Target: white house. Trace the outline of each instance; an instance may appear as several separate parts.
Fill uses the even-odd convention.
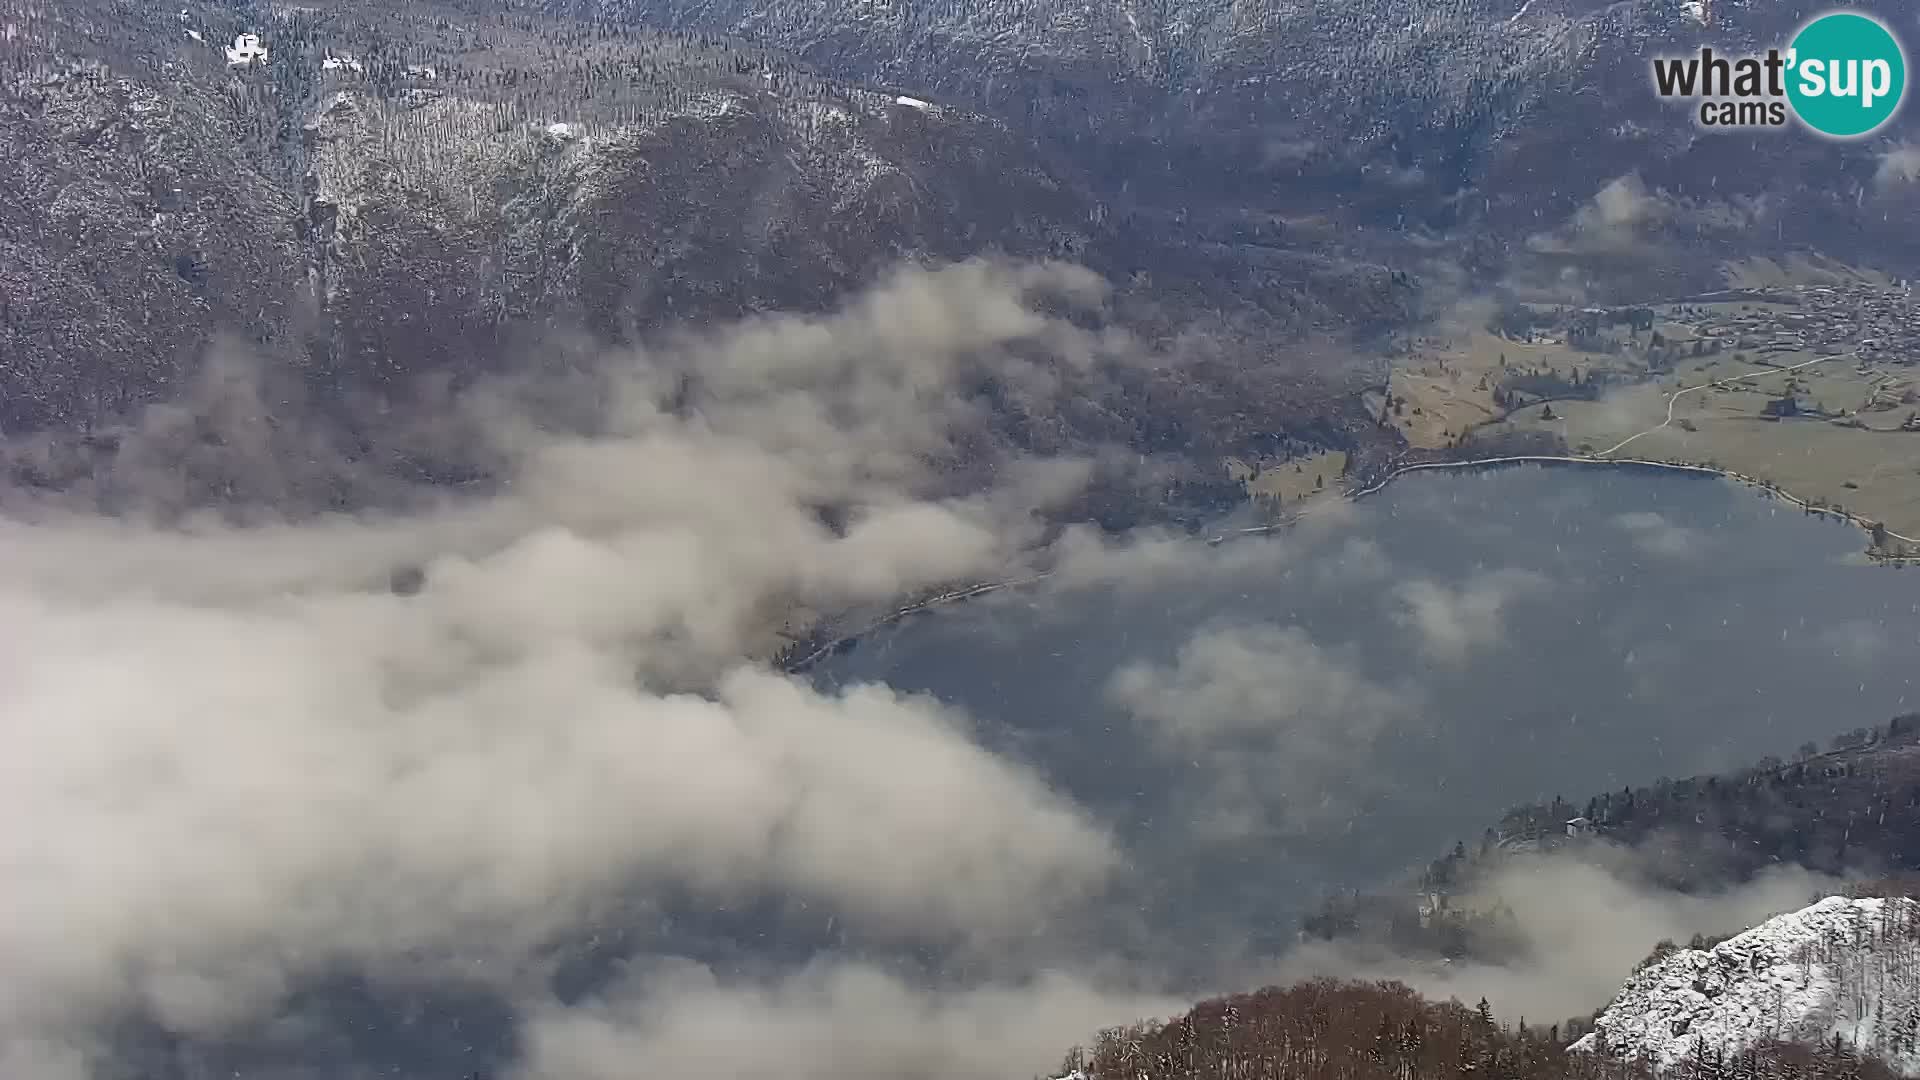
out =
[[[256,34],[244,33],[236,37],[232,46],[226,49],[227,59],[230,66],[238,66],[249,65],[257,61],[265,62],[268,52]]]

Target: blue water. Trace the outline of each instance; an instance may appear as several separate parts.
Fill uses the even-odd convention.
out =
[[[1528,467],[1494,473],[1413,475],[1362,503],[1271,540],[1176,542],[1159,559],[1097,585],[1072,570],[1041,586],[947,608],[874,634],[814,673],[827,686],[873,680],[935,695],[965,711],[985,744],[1025,761],[1114,832],[1129,864],[1107,892],[1057,918],[1038,919],[1015,956],[850,937],[832,914],[780,896],[746,897],[724,912],[699,899],[638,892],[553,949],[553,993],[576,1002],[618,975],[696,960],[728,978],[756,979],[830,956],[883,966],[928,986],[967,985],[985,972],[1114,969],[1196,992],[1289,946],[1303,910],[1331,888],[1379,886],[1481,831],[1511,804],[1736,766],[1914,708],[1920,653],[1920,573],[1864,566],[1861,534],[1708,477]],[[518,1053],[519,1021],[498,990],[345,972],[302,981],[273,1025],[206,1038],[175,1035],[136,1016],[113,1039],[127,1076],[498,1075]]]
[[[1192,546],[1181,571],[1090,587],[1047,584],[951,607],[877,632],[814,674],[826,686],[869,680],[931,694],[968,712],[992,746],[1022,758],[1105,820],[1128,844],[1135,873],[1121,902],[1155,933],[1198,949],[1276,948],[1290,938],[1302,907],[1329,889],[1381,885],[1465,839],[1470,846],[1510,805],[1562,795],[1579,803],[1602,790],[1733,767],[1920,707],[1920,573],[1867,565],[1860,531],[1709,476],[1527,465],[1490,472],[1411,474],[1327,524],[1266,540]],[[1209,734],[1182,739],[1183,723]]]

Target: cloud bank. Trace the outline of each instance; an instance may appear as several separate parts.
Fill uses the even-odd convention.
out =
[[[1202,832],[1221,838],[1242,838],[1277,831],[1294,832],[1353,812],[1363,784],[1354,783],[1374,740],[1390,726],[1413,716],[1412,693],[1372,683],[1347,654],[1320,646],[1300,627],[1265,624],[1228,624],[1201,628],[1181,646],[1172,664],[1134,661],[1113,673],[1107,695],[1145,727],[1145,740],[1172,761],[1192,764],[1205,780],[1193,786],[1198,804],[1187,812]]]
[[[1548,583],[1544,575],[1520,567],[1481,572],[1456,586],[1422,579],[1403,582],[1396,590],[1399,622],[1411,632],[1420,650],[1433,662],[1454,665],[1463,664],[1477,652],[1504,641],[1506,612],[1521,597],[1541,591]]]
[[[1050,1065],[1064,1057],[1063,1032],[1089,1033],[1137,1018],[1172,1016],[1185,1006],[1172,998],[1101,990],[1074,977],[1050,973],[1022,983],[988,985],[939,994],[858,965],[829,965],[769,984],[730,985],[702,967],[683,966],[620,985],[588,1006],[539,1014],[532,1021],[524,1080],[615,1080],[632,1076],[641,1063],[649,1074],[708,1080],[872,1080],[913,1075],[936,1075],[949,1080],[1004,1080],[1016,1061]]]
[[[400,989],[456,985],[495,1004],[478,1018],[513,1037],[444,1071],[531,1080],[624,1075],[973,1078],[1031,1075],[1100,1026],[1177,1011],[1177,999],[1272,977],[1273,897],[1309,888],[1299,862],[1248,860],[1248,849],[1383,840],[1363,819],[1381,743],[1428,767],[1427,682],[1386,677],[1314,617],[1259,607],[1102,658],[1086,694],[1119,711],[1096,760],[1032,761],[991,717],[873,684],[826,691],[756,664],[821,617],[884,610],[905,594],[1033,570],[1044,538],[1050,589],[1093,594],[1240,588],[1293,573],[1325,602],[1366,610],[1391,656],[1461,669],[1499,649],[1546,580],[1539,571],[1486,568],[1460,578],[1349,530],[1356,510],[1317,514],[1282,538],[1210,546],[1150,530],[1119,540],[1041,520],[1081,490],[1088,462],[1024,459],[996,448],[982,391],[1044,403],[1067,369],[1125,361],[1131,347],[1076,318],[1104,302],[1098,283],[1072,268],[976,264],[903,272],[830,316],[766,318],[453,393],[417,437],[486,464],[486,484],[410,487],[372,512],[318,513],[305,498],[358,467],[272,411],[269,379],[238,354],[218,357],[198,409],[152,412],[120,433],[122,454],[61,496],[10,489],[0,525],[0,1073],[63,1080],[113,1076],[134,1051],[161,1049],[176,1071],[318,1079],[395,1069],[314,986],[359,977]],[[1583,933],[1550,908],[1561,890],[1609,900],[1581,920],[1640,910],[1601,937],[1642,954],[1662,925],[1692,926],[1691,908],[1565,875],[1510,883],[1536,939],[1533,966],[1420,984],[1444,994],[1508,985],[1515,1001],[1596,1004],[1616,960],[1549,949]],[[194,506],[216,480],[304,513],[207,516]],[[1340,975],[1405,974],[1406,965],[1343,953],[1321,957]],[[179,486],[164,467],[187,449],[198,481]],[[1165,922],[1209,889],[1219,911]],[[444,1030],[414,1041],[486,1041]],[[1665,535],[1636,518],[1623,535]]]
[[[305,979],[345,968],[474,977],[535,1008],[545,951],[624,897],[670,894],[721,911],[773,895],[814,908],[864,940],[990,951],[1027,938],[1101,888],[1119,858],[1107,830],[1021,765],[980,746],[965,715],[875,686],[827,695],[755,665],[798,620],[1005,571],[1040,531],[1036,512],[1074,493],[1083,472],[1075,462],[998,462],[988,483],[955,484],[950,472],[983,423],[973,390],[983,379],[1031,396],[1050,393],[1060,368],[1102,362],[1117,344],[1054,313],[1101,303],[1099,282],[1073,268],[969,265],[903,272],[831,316],[771,317],[599,361],[567,381],[488,384],[449,403],[496,467],[498,483],[475,497],[420,490],[405,511],[234,522],[185,513],[194,493],[149,478],[179,415],[154,411],[124,433],[121,473],[58,499],[15,490],[0,538],[0,1059],[84,1075],[108,1054],[101,1026],[132,1011],[167,1033],[214,1037],[261,1022]],[[822,1031],[889,976],[854,966],[808,990],[725,989],[678,999],[669,1029],[695,1011],[808,1009]],[[271,496],[277,465],[257,381],[220,376],[209,424],[228,453],[256,459],[246,482]],[[1098,1013],[1096,991],[1048,983],[1036,992],[1079,1016]],[[974,1023],[1023,1024],[1031,1048],[1034,1016],[997,998]],[[618,1007],[654,1016],[645,989],[625,991]],[[935,1028],[973,1006],[921,1005]]]
[[[1316,944],[1302,948],[1261,977],[1288,980],[1319,974],[1403,981],[1429,997],[1473,1002],[1484,996],[1499,1016],[1543,1025],[1590,1014],[1610,999],[1633,969],[1663,938],[1684,945],[1694,934],[1721,935],[1740,932],[1776,914],[1805,907],[1812,897],[1838,891],[1841,880],[1786,867],[1738,887],[1695,896],[1645,886],[1639,879],[1637,855],[1614,849],[1515,859],[1455,903],[1465,909],[1503,908],[1519,944],[1515,959],[1505,964],[1408,960],[1340,944]]]

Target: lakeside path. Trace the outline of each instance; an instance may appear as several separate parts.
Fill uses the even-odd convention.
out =
[[[1819,357],[1785,367],[1765,367],[1746,373],[1678,389],[1668,395],[1665,419],[1660,424],[1630,436],[1611,447],[1590,456],[1597,459],[1605,458],[1644,436],[1664,429],[1673,423],[1676,404],[1681,396],[1698,391],[1742,381],[1766,375],[1788,373],[1816,364],[1843,357],[1857,359],[1857,352]]]
[[[1563,455],[1511,455],[1491,458],[1419,463],[1398,468],[1367,488],[1350,494],[1347,498],[1358,498],[1378,492],[1399,477],[1413,472],[1439,469],[1463,470],[1523,463],[1561,464],[1662,469],[1723,477],[1763,490],[1809,512],[1843,519],[1869,531],[1875,522],[1844,510],[1815,505],[1774,484],[1742,473],[1695,464],[1670,462],[1651,459]],[[1882,556],[1875,557],[1884,561],[1920,562],[1920,556]],[[1920,540],[1890,531],[1886,533],[1889,538],[1912,544],[1920,544]]]
[[[1771,375],[1786,374],[1835,359],[1859,359],[1856,351],[1817,357],[1787,366],[1763,366],[1747,372],[1677,389],[1667,395],[1665,416],[1661,423],[1629,436],[1606,449],[1587,455],[1515,455],[1455,461],[1421,463],[1397,468],[1366,489],[1350,493],[1345,497],[1355,499],[1374,494],[1405,473],[1436,469],[1469,469],[1519,463],[1606,465],[1657,468],[1724,477],[1763,490],[1806,511],[1841,518],[1871,533],[1876,522],[1845,510],[1813,504],[1778,485],[1738,472],[1689,463],[1612,456],[1635,441],[1673,425],[1678,400],[1684,395]],[[1888,563],[1920,562],[1920,555],[1897,555],[1877,554],[1872,557]],[[1920,539],[1885,530],[1886,537],[1908,544],[1920,545]],[[1314,512],[1311,506],[1302,509],[1296,517]],[[1264,527],[1240,532],[1269,531]]]

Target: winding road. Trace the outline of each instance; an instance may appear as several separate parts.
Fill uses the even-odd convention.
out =
[[[1786,367],[1767,367],[1754,371],[1676,390],[1668,398],[1665,418],[1661,424],[1630,436],[1615,445],[1591,456],[1598,458],[1605,458],[1637,440],[1671,425],[1674,419],[1674,410],[1680,397],[1686,394],[1770,374],[1787,373],[1816,364],[1843,357],[1858,358],[1854,352],[1819,357]]]

